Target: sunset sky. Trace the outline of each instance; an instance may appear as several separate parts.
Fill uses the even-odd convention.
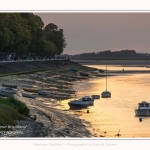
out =
[[[64,29],[64,36],[66,40],[67,45],[64,50],[64,54],[77,54],[89,52],[98,52],[107,50],[116,51],[124,50],[125,49],[134,50],[138,53],[150,53],[150,12],[137,12],[139,13],[131,12],[122,13],[120,12],[115,12],[111,13],[105,12],[85,12],[81,13],[77,12],[71,12],[73,13],[67,12],[58,13],[52,12],[46,13],[39,12],[41,13],[34,13],[41,17],[45,25],[49,23],[53,23],[57,25],[59,29]]]

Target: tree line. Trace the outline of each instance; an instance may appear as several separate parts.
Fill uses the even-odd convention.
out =
[[[58,26],[53,23],[49,23],[48,25],[44,26],[44,22],[42,20],[39,16],[32,13],[0,13],[0,53],[3,54],[14,54],[20,57],[26,56],[27,58],[29,55],[48,56],[53,56],[56,54],[61,54],[66,46],[66,43],[65,38],[63,33],[63,29],[59,29]]]
[[[103,58],[114,58],[112,57],[116,58],[129,57],[127,58],[132,57],[132,58],[137,57],[137,58],[140,57],[138,58],[143,57],[147,57],[150,55],[146,53],[136,53],[136,52],[135,50],[131,50],[125,49],[127,50],[113,51],[108,50],[104,51],[101,51],[96,53],[96,52],[89,53],[85,53],[74,55],[73,54],[74,59],[76,57],[91,57],[96,58],[94,57]]]

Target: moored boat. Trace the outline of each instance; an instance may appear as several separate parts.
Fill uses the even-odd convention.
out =
[[[69,102],[68,101],[68,105],[69,105],[71,109],[78,109],[87,108],[89,106],[89,102],[80,100],[73,100]]]
[[[107,91],[102,92],[101,95],[102,98],[110,98],[111,96],[111,92],[110,92],[106,90]]]
[[[13,88],[17,88],[17,85],[6,84],[2,84],[3,87],[8,87]]]
[[[37,94],[30,94],[22,92],[22,96],[25,97],[32,98],[33,99],[37,98]]]
[[[0,88],[0,91],[3,92],[15,94],[17,93],[17,90],[15,90],[9,87],[5,87],[7,88]]]
[[[145,101],[140,102],[142,103],[138,103],[138,107],[136,108],[135,109],[135,115],[138,116],[150,116],[150,103],[149,103]]]
[[[101,93],[101,97],[104,98],[111,98],[111,92],[109,91],[107,91],[107,63],[106,65],[106,90]]]
[[[99,69],[100,74],[101,73],[102,73],[106,72],[102,69]]]
[[[70,68],[70,71],[74,72],[78,72],[78,70],[74,68]]]
[[[100,95],[92,95],[92,98],[95,99],[100,99]]]
[[[90,106],[91,105],[94,105],[94,99],[88,96],[84,96],[84,98],[83,96],[81,100],[84,101],[88,102]]]
[[[90,75],[88,73],[80,72],[78,73],[82,76],[84,76],[88,77]]]
[[[50,95],[50,92],[42,90],[41,89],[38,93],[39,95],[43,95],[46,96]]]
[[[0,96],[5,97],[14,97],[14,93],[12,93],[4,92],[0,91]]]
[[[23,90],[29,92],[37,93],[41,90],[40,89],[28,88],[23,88]]]
[[[4,87],[8,87],[13,88],[17,88],[17,85],[4,84],[1,85]]]

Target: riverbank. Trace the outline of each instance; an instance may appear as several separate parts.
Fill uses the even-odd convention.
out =
[[[44,71],[50,69],[57,68],[61,66],[68,65],[66,64],[70,65],[74,65],[76,63],[68,60],[48,60],[46,61],[8,61],[0,62],[0,76],[6,75],[8,74],[10,75],[26,73],[32,73],[38,71]]]
[[[90,123],[85,120],[81,120],[76,114],[71,112],[68,110],[63,111],[56,108],[56,106],[60,105],[58,101],[74,98],[75,92],[73,88],[74,81],[84,80],[88,80],[89,78],[94,77],[98,75],[98,70],[93,68],[83,66],[77,63],[72,62],[68,60],[65,65],[62,61],[58,63],[56,62],[48,62],[52,65],[51,66],[46,63],[47,69],[45,66],[45,72],[40,70],[44,68],[39,68],[39,73],[37,68],[37,71],[33,73],[29,72],[25,74],[19,72],[20,68],[14,70],[20,74],[10,75],[0,77],[0,84],[4,83],[7,84],[14,84],[18,86],[17,89],[18,91],[15,97],[26,104],[30,110],[30,116],[37,119],[34,121],[29,119],[27,120],[22,120],[18,121],[19,129],[14,127],[13,131],[0,136],[5,137],[61,137],[95,137],[88,129],[91,125]],[[22,88],[27,88],[42,89],[51,93],[49,96],[42,96],[38,95],[37,99],[26,98],[22,96],[21,92],[25,92]],[[70,68],[76,68],[80,72],[85,72],[89,74],[88,76],[83,76],[78,73],[69,71]],[[22,68],[29,68],[23,71],[29,71],[30,66],[23,66],[26,64],[22,63]],[[54,64],[56,63],[59,65]],[[20,65],[21,68],[21,64]]]
[[[148,66],[150,65],[150,61],[147,61],[147,63],[145,59],[141,60],[137,60],[131,59],[133,60],[129,59],[125,60],[121,59],[122,60],[113,59],[115,60],[111,59],[101,59],[95,60],[97,59],[92,60],[88,59],[90,60],[79,59],[81,60],[71,60],[74,62],[81,63],[79,64],[94,65],[106,65],[106,62],[108,66],[111,65],[118,65],[124,67],[124,66],[128,66],[132,67],[137,66],[146,67],[146,65]]]

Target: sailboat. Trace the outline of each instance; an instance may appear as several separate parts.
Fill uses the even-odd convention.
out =
[[[111,92],[109,91],[107,91],[107,62],[106,65],[106,91],[102,92],[101,95],[102,98],[110,98],[111,96]]]

